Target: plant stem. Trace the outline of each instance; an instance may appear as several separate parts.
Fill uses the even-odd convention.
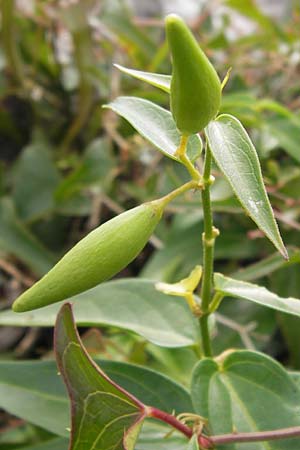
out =
[[[187,191],[193,189],[200,188],[201,186],[197,181],[193,180],[191,180],[178,188],[172,191],[168,194],[161,198],[157,200],[154,200],[154,202],[158,202],[164,206],[164,208],[167,204],[178,196]]]
[[[300,426],[295,426],[297,427],[292,427],[274,430],[257,432],[236,433],[230,434],[211,436],[210,439],[214,445],[218,445],[234,443],[243,442],[257,442],[264,441],[277,440],[291,438],[300,436]]]
[[[250,442],[257,442],[286,439],[300,436],[300,426],[286,428],[266,431],[255,432],[235,433],[226,434],[222,435],[208,436],[201,434],[198,437],[199,446],[204,449],[209,449],[219,445]],[[155,418],[168,424],[189,438],[191,438],[193,434],[193,429],[180,421],[176,417],[158,409],[153,407],[146,407],[145,416]]]
[[[91,51],[92,46],[92,42],[89,28],[84,28],[83,30],[73,31],[72,36],[74,44],[74,56],[80,79],[80,83],[79,87],[77,112],[62,141],[60,147],[62,153],[65,154],[68,152],[73,141],[81,131],[87,120],[91,111],[93,103],[93,87],[88,75],[90,67],[93,67],[93,59]]]
[[[176,429],[189,438],[191,438],[193,434],[192,428],[181,422],[176,417],[158,409],[153,407],[148,407],[146,411],[147,417],[151,417],[157,419],[166,423],[170,425]],[[198,441],[201,448],[207,449],[212,448],[212,443],[210,438],[200,434],[198,437]]]
[[[210,313],[214,313],[218,308],[224,297],[224,294],[220,292],[216,292],[213,297],[210,304],[209,309]]]
[[[214,254],[214,244],[217,233],[213,226],[213,220],[210,197],[211,173],[211,161],[212,159],[210,150],[208,144],[206,148],[204,167],[203,178],[202,200],[204,219],[204,232],[202,237],[203,243],[203,279],[201,289],[201,307],[203,315],[199,318],[202,340],[203,354],[208,357],[212,356],[211,340],[210,339],[208,325],[208,318],[210,313],[209,309],[212,293],[213,262]]]
[[[16,42],[16,34],[14,28],[14,16],[15,0],[2,0],[1,4],[2,26],[2,37],[3,47],[5,54],[8,66],[12,76],[15,83],[21,86],[23,85],[23,79],[22,66]]]
[[[182,135],[180,140],[180,144],[175,153],[175,154],[187,169],[192,179],[198,182],[199,183],[201,179],[201,176],[197,169],[194,166],[189,159],[186,154],[187,149],[187,145],[189,136],[185,135]]]

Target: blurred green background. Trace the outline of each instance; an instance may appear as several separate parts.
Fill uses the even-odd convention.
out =
[[[224,92],[222,110],[238,117],[250,133],[260,157],[265,183],[285,242],[289,249],[290,261],[285,263],[241,209],[229,186],[215,167],[216,182],[212,191],[215,221],[222,234],[216,244],[216,269],[226,274],[262,284],[280,295],[300,298],[300,81],[300,1],[211,0],[144,1],[98,0],[1,0],[0,97],[0,310],[7,310],[17,295],[45,273],[75,243],[92,229],[125,209],[164,194],[186,180],[185,171],[175,161],[167,161],[126,122],[101,106],[119,95],[133,95],[149,99],[168,109],[168,95],[123,74],[113,67],[114,63],[141,70],[170,74],[171,68],[164,33],[163,16],[175,11],[186,19],[223,80],[230,66],[232,70]],[[195,264],[201,263],[201,209],[196,195],[172,203],[165,218],[144,251],[120,276],[138,276],[172,282],[186,276]],[[300,320],[245,302],[228,301],[222,305],[213,344],[217,353],[230,346],[263,350],[293,369],[300,369]],[[169,351],[144,342],[141,338],[111,329],[95,333],[90,330],[84,334],[85,344],[97,354],[106,358],[147,364],[186,383],[185,373],[194,364],[194,357],[186,350]],[[0,327],[0,359],[48,358],[52,347],[52,330],[38,328]],[[0,430],[7,431],[0,438],[0,449],[14,449],[45,438],[45,433],[2,412],[0,416]],[[179,358],[184,368],[178,369]]]

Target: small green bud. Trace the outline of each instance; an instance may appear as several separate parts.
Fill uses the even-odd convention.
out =
[[[162,215],[164,203],[157,200],[139,206],[123,213],[95,229],[73,247],[44,277],[21,295],[13,304],[13,311],[22,312],[42,307],[68,298],[87,290],[112,277],[130,263],[142,250],[151,236]]]
[[[204,53],[199,46],[193,35],[183,20],[177,15],[172,14],[166,17],[166,31],[168,43],[172,58],[173,69],[171,83],[171,110],[178,129],[183,134],[189,135],[194,134],[204,129],[207,124],[215,117],[220,107],[221,97],[221,84],[218,76],[214,68]]]

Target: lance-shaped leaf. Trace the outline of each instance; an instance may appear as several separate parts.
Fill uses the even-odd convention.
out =
[[[116,384],[93,362],[83,347],[75,326],[70,303],[66,303],[59,312],[55,329],[55,346],[57,362],[66,384],[71,401],[72,422],[70,450],[101,450],[105,449],[116,450],[133,450],[141,425],[146,414],[144,405],[139,401]]]
[[[275,310],[298,316],[300,316],[300,300],[292,297],[284,298],[273,293],[264,287],[247,282],[236,280],[225,276],[217,272],[214,276],[214,284],[215,290],[226,296],[236,297],[251,301]]]
[[[222,114],[214,121],[210,122],[205,131],[207,139],[213,155],[219,167],[231,185],[238,199],[249,215],[285,258],[289,258],[281,238],[279,231],[264,185],[259,160],[255,149],[246,131],[238,120],[234,117],[227,114]]]
[[[163,108],[145,99],[134,97],[127,97],[123,96],[116,99],[104,107],[111,109],[125,119],[146,139],[156,147],[166,156],[180,162],[175,153],[179,145],[181,136],[177,128],[171,113]],[[191,161],[195,161],[200,155],[202,150],[202,141],[198,135],[192,135],[188,141],[187,154]]]
[[[168,347],[181,347],[194,345],[200,341],[198,322],[196,318],[192,316],[187,305],[174,297],[156,291],[154,282],[143,279],[127,279],[115,280],[101,284],[96,287],[71,298],[73,304],[77,324],[85,326],[112,326],[132,331],[140,335],[155,344]],[[58,303],[32,311],[18,314],[9,310],[0,312],[0,325],[31,326],[53,326],[61,303]]]
[[[167,75],[148,72],[141,71],[127,68],[117,64],[114,64],[116,68],[117,68],[124,73],[158,88],[168,93],[170,93],[170,91],[171,75]]]

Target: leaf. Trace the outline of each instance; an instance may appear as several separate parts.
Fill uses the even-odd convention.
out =
[[[24,447],[22,447],[22,450],[68,450],[68,440],[63,438],[57,438],[51,439],[40,443]]]
[[[155,407],[164,410],[165,412],[179,414],[188,411],[193,411],[193,408],[189,392],[179,384],[168,377],[148,368],[122,362],[110,361],[96,360],[111,379],[123,388],[130,392],[144,403]]]
[[[62,382],[61,378],[58,374],[54,362],[26,361],[21,362],[7,361],[0,361],[0,407],[12,414],[60,436],[68,437],[70,433],[66,430],[69,425],[69,409],[66,391]]]
[[[114,64],[114,66],[124,73],[128,74],[129,75],[142,81],[144,81],[151,85],[152,85],[170,94],[170,90],[171,76],[169,75],[160,74],[154,73],[141,71],[127,68],[122,66],[118,64]]]
[[[193,349],[189,347],[173,348],[164,348],[151,344],[147,344],[147,352],[151,357],[151,367],[171,377],[186,386],[190,386],[191,375],[193,367],[198,360],[198,357]],[[191,409],[185,408],[184,412],[185,412]]]
[[[181,434],[180,434],[175,431],[174,433],[170,434],[170,427],[167,427],[161,424],[161,422],[146,422],[144,425],[136,445],[136,450],[181,450],[185,447],[187,442],[187,438]]]
[[[12,202],[7,198],[2,198],[0,201],[0,249],[6,253],[12,254],[26,264],[38,275],[43,275],[48,272],[55,262],[55,259],[47,250],[31,233],[28,229],[19,219],[16,214]]]
[[[225,276],[217,272],[214,276],[215,290],[223,294],[223,295],[236,297],[251,301],[276,310],[297,316],[300,316],[300,300],[292,297],[284,298],[277,295],[271,292],[264,287],[258,286],[258,285],[233,279]]]
[[[58,435],[68,437],[70,433],[66,430],[69,425],[69,407],[66,390],[59,375],[54,361],[0,361],[0,407],[17,416],[49,431]],[[186,389],[169,378],[153,370],[126,363],[95,359],[113,381],[140,398],[142,402],[164,410],[170,413],[174,411],[178,414],[193,410],[190,396]]]
[[[181,161],[174,155],[180,143],[180,134],[177,129],[174,121],[170,112],[151,102],[140,97],[119,97],[104,107],[109,108],[127,120],[141,135],[155,146],[166,156],[179,162]],[[187,153],[191,161],[195,161],[200,156],[202,149],[202,141],[198,135],[192,135],[189,140],[187,149]]]
[[[300,129],[300,125],[299,121],[293,120],[290,118],[283,118],[278,116],[268,120],[266,124],[266,128],[277,141],[277,146],[282,148],[293,158],[298,162],[300,162],[299,141]]]
[[[277,314],[276,317],[277,321],[277,325],[284,340],[284,345],[287,351],[285,360],[287,365],[299,370],[300,366],[300,354],[299,350],[300,332],[300,319],[297,317],[285,314]],[[280,295],[285,297],[288,296],[298,296],[300,290],[299,263],[291,267],[286,267],[272,276],[268,278],[268,286],[274,291]]]
[[[77,332],[72,314],[71,305],[67,303],[62,306],[58,315],[55,328],[55,349],[58,366],[63,376],[71,400],[72,424],[70,450],[81,448],[84,442],[84,450],[101,450],[105,449],[126,450],[133,450],[141,425],[146,415],[145,407],[142,403],[116,384],[92,361],[82,345],[81,341]]]
[[[289,246],[287,248],[289,255],[289,260],[287,261],[282,260],[281,256],[277,252],[265,258],[260,261],[238,270],[231,275],[233,278],[245,281],[251,281],[260,278],[264,277],[273,273],[280,269],[285,268],[300,262],[300,250],[297,248]]]
[[[186,450],[199,450],[198,440],[196,435],[194,434],[189,442],[187,447]]]
[[[111,150],[106,140],[99,138],[93,141],[87,148],[85,152],[82,160],[79,164],[69,175],[64,178],[56,190],[55,197],[58,202],[62,202],[71,197],[76,193],[80,192],[84,188],[93,186],[105,190],[114,176],[114,171],[116,164],[112,155]]]
[[[249,351],[233,351],[229,353],[225,353],[215,360],[206,358],[199,362],[194,371],[192,385],[192,396],[196,412],[208,419],[212,434],[218,434],[247,431],[263,431],[299,425],[300,399],[300,391],[289,375],[279,363],[267,356],[260,353]],[[226,450],[296,450],[300,448],[300,439],[291,439],[269,442],[263,442],[251,444],[238,444],[226,446]]]
[[[148,33],[135,24],[127,7],[126,4],[122,4],[119,0],[118,2],[108,2],[103,5],[103,9],[101,9],[101,21],[111,30],[116,34],[117,40],[121,42],[129,51],[130,55],[134,56],[137,61],[142,62],[142,65],[149,64],[158,49],[154,41],[150,37]]]
[[[241,14],[256,22],[261,26],[264,31],[271,31],[275,32],[277,29],[275,22],[271,20],[271,18],[266,15],[259,9],[254,0],[244,0],[243,4],[240,3],[239,0],[226,0],[226,4],[237,11]]]
[[[60,180],[60,176],[58,171],[55,166],[51,156],[50,150],[46,144],[41,139],[33,143],[24,149],[19,159],[14,173],[15,181],[13,196],[16,206],[17,211],[23,221],[34,220],[41,217],[54,209],[54,192]]]
[[[155,344],[168,347],[181,347],[193,345],[199,340],[197,320],[193,317],[185,303],[179,299],[161,293],[156,290],[154,282],[141,279],[126,279],[107,282],[76,296],[72,298],[77,325],[90,326],[96,326],[105,325],[130,330],[144,337]],[[27,326],[53,326],[58,310],[62,303],[59,303],[26,313],[15,313],[11,311],[0,312],[0,324],[4,325]]]
[[[213,344],[216,355],[230,348],[256,350],[265,350],[271,341],[276,331],[276,311],[264,307],[253,302],[245,301],[236,301],[236,298],[228,298],[220,304],[217,314],[215,312],[216,326],[216,331]]]
[[[180,434],[176,432],[169,436],[167,436],[170,430],[170,429],[157,423],[146,423],[143,427],[137,442],[135,449],[138,450],[154,450],[182,450],[186,444],[186,438]],[[68,450],[68,440],[63,438],[55,438],[45,442],[27,447],[22,447],[22,450]]]
[[[234,117],[227,114],[222,114],[214,121],[210,122],[205,131],[212,153],[219,167],[231,185],[238,199],[247,212],[257,225],[266,235],[285,258],[287,259],[288,255],[281,238],[267,194],[264,185],[259,160],[255,149],[249,137],[240,122]]]

